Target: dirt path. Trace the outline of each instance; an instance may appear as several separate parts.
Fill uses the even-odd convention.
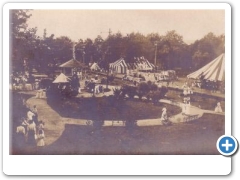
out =
[[[66,124],[86,125],[87,120],[85,119],[80,119],[66,118],[62,117],[47,104],[47,100],[45,99],[41,99],[33,97],[27,100],[27,102],[30,107],[34,106],[35,104],[38,108],[39,120],[43,120],[45,123],[45,134],[46,136],[45,141],[46,145],[49,145],[56,141],[62,134],[64,130]],[[192,120],[194,120],[200,118],[204,113],[208,113],[224,115],[224,113],[216,113],[213,111],[205,110],[192,106],[191,105],[189,111],[190,115],[198,115],[198,117]],[[140,126],[151,126],[162,125],[160,119],[147,119],[145,120],[137,120],[137,125]],[[186,116],[185,116],[181,113],[178,114],[173,116],[169,119],[174,123],[179,123],[186,122]],[[121,120],[117,121],[106,120],[104,123],[104,126],[123,126],[125,125]],[[184,106],[183,105],[182,103],[174,102],[165,99],[160,101],[161,102],[169,104],[176,105],[180,107]],[[110,92],[106,94],[104,95],[108,95],[112,93]],[[102,95],[97,95],[100,96]]]

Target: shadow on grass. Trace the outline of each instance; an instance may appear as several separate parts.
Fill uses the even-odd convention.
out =
[[[100,117],[100,119],[112,120],[116,120],[125,119],[125,120],[132,119],[152,119],[161,117],[162,108],[165,107],[168,109],[169,116],[180,113],[182,111],[179,107],[167,104],[160,103],[155,105],[150,102],[146,100],[140,100],[136,99],[128,100],[117,100],[113,97],[105,97],[83,98],[74,98],[62,100],[48,100],[48,103],[51,107],[53,109],[63,117],[81,119],[96,119]]]
[[[205,114],[201,119],[186,123],[178,124],[166,127],[164,126],[138,127],[133,128],[119,127],[105,127],[95,128],[91,126],[83,126],[66,124],[65,129],[61,137],[51,145],[45,147],[40,151],[35,152],[36,154],[69,155],[125,155],[129,154],[136,155],[207,155],[217,155],[219,154],[216,148],[216,142],[219,137],[224,134],[224,117],[220,115]]]

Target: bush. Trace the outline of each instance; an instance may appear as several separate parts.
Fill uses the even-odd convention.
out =
[[[149,88],[151,91],[157,91],[158,90],[158,86],[155,84],[151,84]]]
[[[126,85],[122,87],[122,91],[124,96],[127,95],[129,95],[127,96],[131,99],[135,97],[133,96],[137,95],[137,92],[136,87],[132,86],[128,86]]]
[[[101,80],[101,84],[106,84],[107,81],[106,78],[102,78]]]
[[[124,98],[122,95],[122,89],[116,88],[113,89],[113,94],[115,98],[115,99],[119,100]]]
[[[112,75],[110,76],[108,76],[108,82],[110,83],[114,81],[114,76]]]
[[[142,97],[147,95],[148,94],[150,90],[148,84],[144,82],[142,83],[140,83],[137,88],[137,94],[140,100],[141,98],[142,100]]]
[[[151,99],[154,104],[156,104],[159,100],[164,98],[164,97],[168,91],[169,90],[165,87],[162,87],[155,91],[151,91],[146,95],[148,96],[146,96],[149,101]]]

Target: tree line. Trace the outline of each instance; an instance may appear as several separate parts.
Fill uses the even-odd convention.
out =
[[[51,72],[53,68],[75,57],[75,59],[86,64],[97,62],[103,67],[107,67],[109,63],[113,62],[122,57],[128,62],[133,62],[135,57],[139,57],[143,56],[148,59],[151,63],[156,64],[159,68],[164,70],[171,69],[178,70],[186,72],[190,72],[201,67],[222,53],[224,53],[225,45],[225,34],[218,36],[210,32],[202,38],[189,45],[184,42],[183,37],[174,30],[170,31],[163,35],[158,33],[152,33],[145,35],[138,33],[132,32],[124,36],[121,32],[110,34],[104,40],[100,35],[93,39],[79,39],[76,43],[67,36],[55,37],[54,34],[48,35],[46,28],[42,37],[37,36],[37,28],[28,28],[27,20],[32,17],[29,10],[10,10],[10,60],[13,71],[32,70],[33,68],[40,72],[46,73]]]

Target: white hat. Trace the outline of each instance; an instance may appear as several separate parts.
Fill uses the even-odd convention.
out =
[[[163,111],[167,111],[167,109],[165,107],[161,110]]]

